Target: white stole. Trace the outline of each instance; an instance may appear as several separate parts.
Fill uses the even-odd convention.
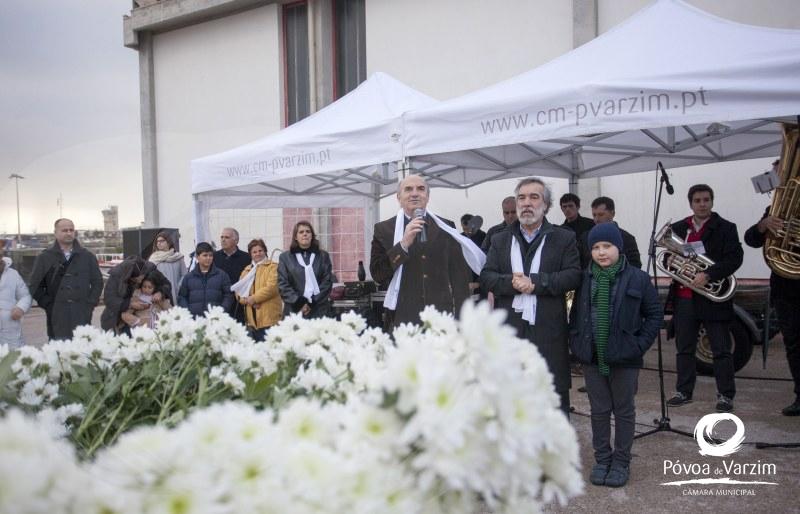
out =
[[[247,298],[249,294],[256,277],[257,267],[268,262],[269,261],[265,258],[258,263],[252,262],[250,272],[230,287],[231,291],[237,294],[242,298]]]
[[[470,268],[476,275],[480,273],[486,261],[486,256],[472,240],[462,235],[455,229],[446,224],[436,215],[432,211],[427,210],[427,214],[431,216],[436,223],[438,227],[446,232],[460,244],[463,257]],[[383,306],[395,311],[399,294],[403,268],[402,264],[395,271],[386,293]],[[402,209],[397,212],[393,242],[394,246],[401,241],[405,228],[405,215]]]
[[[305,282],[303,295],[311,304],[313,301],[312,297],[320,293],[319,286],[313,270],[313,264],[315,257],[314,253],[310,251],[309,262],[306,266],[301,255],[302,251],[295,254],[298,263],[304,268],[305,274]]]
[[[515,311],[522,314],[522,319],[529,322],[530,325],[535,325],[536,317],[537,298],[535,294],[527,294],[519,293],[514,296],[512,306]],[[512,273],[524,273],[522,255],[519,243],[516,237],[512,233],[511,258]],[[541,253],[545,243],[546,235],[544,235],[541,242],[536,251],[532,260],[528,276],[539,272],[541,261]]]

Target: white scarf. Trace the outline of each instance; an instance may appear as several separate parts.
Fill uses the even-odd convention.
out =
[[[440,229],[444,230],[460,244],[464,258],[471,270],[476,274],[480,273],[486,261],[486,256],[472,240],[462,235],[455,229],[446,224],[436,215],[432,211],[427,210],[426,214],[430,215]],[[392,310],[396,309],[402,275],[403,265],[400,265],[395,271],[392,279],[387,290],[383,306]],[[393,244],[399,243],[403,236],[405,228],[405,215],[402,209],[397,212]]]
[[[512,307],[515,311],[522,314],[522,319],[529,322],[530,325],[535,325],[536,317],[537,298],[535,294],[524,294],[520,293],[515,295],[513,300]],[[517,238],[512,235],[511,258],[512,273],[524,273],[521,249]],[[545,243],[546,235],[544,235],[540,244],[536,251],[531,264],[528,276],[539,271],[541,260],[541,253]]]
[[[257,267],[261,265],[266,264],[269,262],[266,257],[259,262],[251,262],[251,268],[245,276],[230,287],[231,291],[237,294],[242,298],[246,298],[249,297],[250,291],[254,283],[256,277]]]
[[[320,293],[319,286],[313,270],[313,264],[315,257],[314,252],[310,253],[309,262],[306,266],[300,252],[295,254],[298,263],[305,269],[305,282],[303,295],[310,303],[313,302],[312,297]]]
[[[157,250],[153,251],[148,259],[151,262],[155,264],[159,264],[163,262],[171,263],[183,259],[183,255],[177,252],[173,249],[170,249],[166,251],[161,251]]]

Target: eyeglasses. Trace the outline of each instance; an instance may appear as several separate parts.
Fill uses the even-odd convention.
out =
[[[503,210],[503,214],[506,215],[512,214],[516,214],[516,211],[514,210],[509,211]]]

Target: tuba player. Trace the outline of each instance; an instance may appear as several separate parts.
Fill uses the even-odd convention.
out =
[[[732,412],[735,393],[734,366],[731,350],[730,326],[734,315],[732,299],[722,302],[715,302],[697,291],[710,282],[720,280],[734,274],[743,263],[743,252],[735,224],[728,221],[712,210],[714,198],[713,190],[706,184],[697,184],[690,188],[687,194],[692,215],[673,224],[671,228],[675,234],[683,239],[698,254],[704,255],[715,263],[706,270],[696,274],[690,288],[673,280],[667,302],[672,302],[677,354],[676,359],[677,374],[676,393],[667,403],[672,407],[691,403],[696,379],[696,368],[695,355],[700,324],[705,328],[713,356],[713,367],[717,390],[716,411],[721,412]]]

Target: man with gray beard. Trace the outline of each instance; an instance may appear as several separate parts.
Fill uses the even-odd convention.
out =
[[[551,225],[545,216],[552,204],[552,191],[540,178],[531,177],[521,180],[515,189],[517,220],[493,237],[485,265],[480,275],[480,282],[483,289],[494,294],[496,308],[504,308],[508,313],[508,323],[516,328],[519,337],[527,339],[537,346],[554,378],[555,388],[560,397],[561,408],[568,416],[570,379],[567,318],[565,293],[578,288],[581,281],[580,261],[574,231]]]

